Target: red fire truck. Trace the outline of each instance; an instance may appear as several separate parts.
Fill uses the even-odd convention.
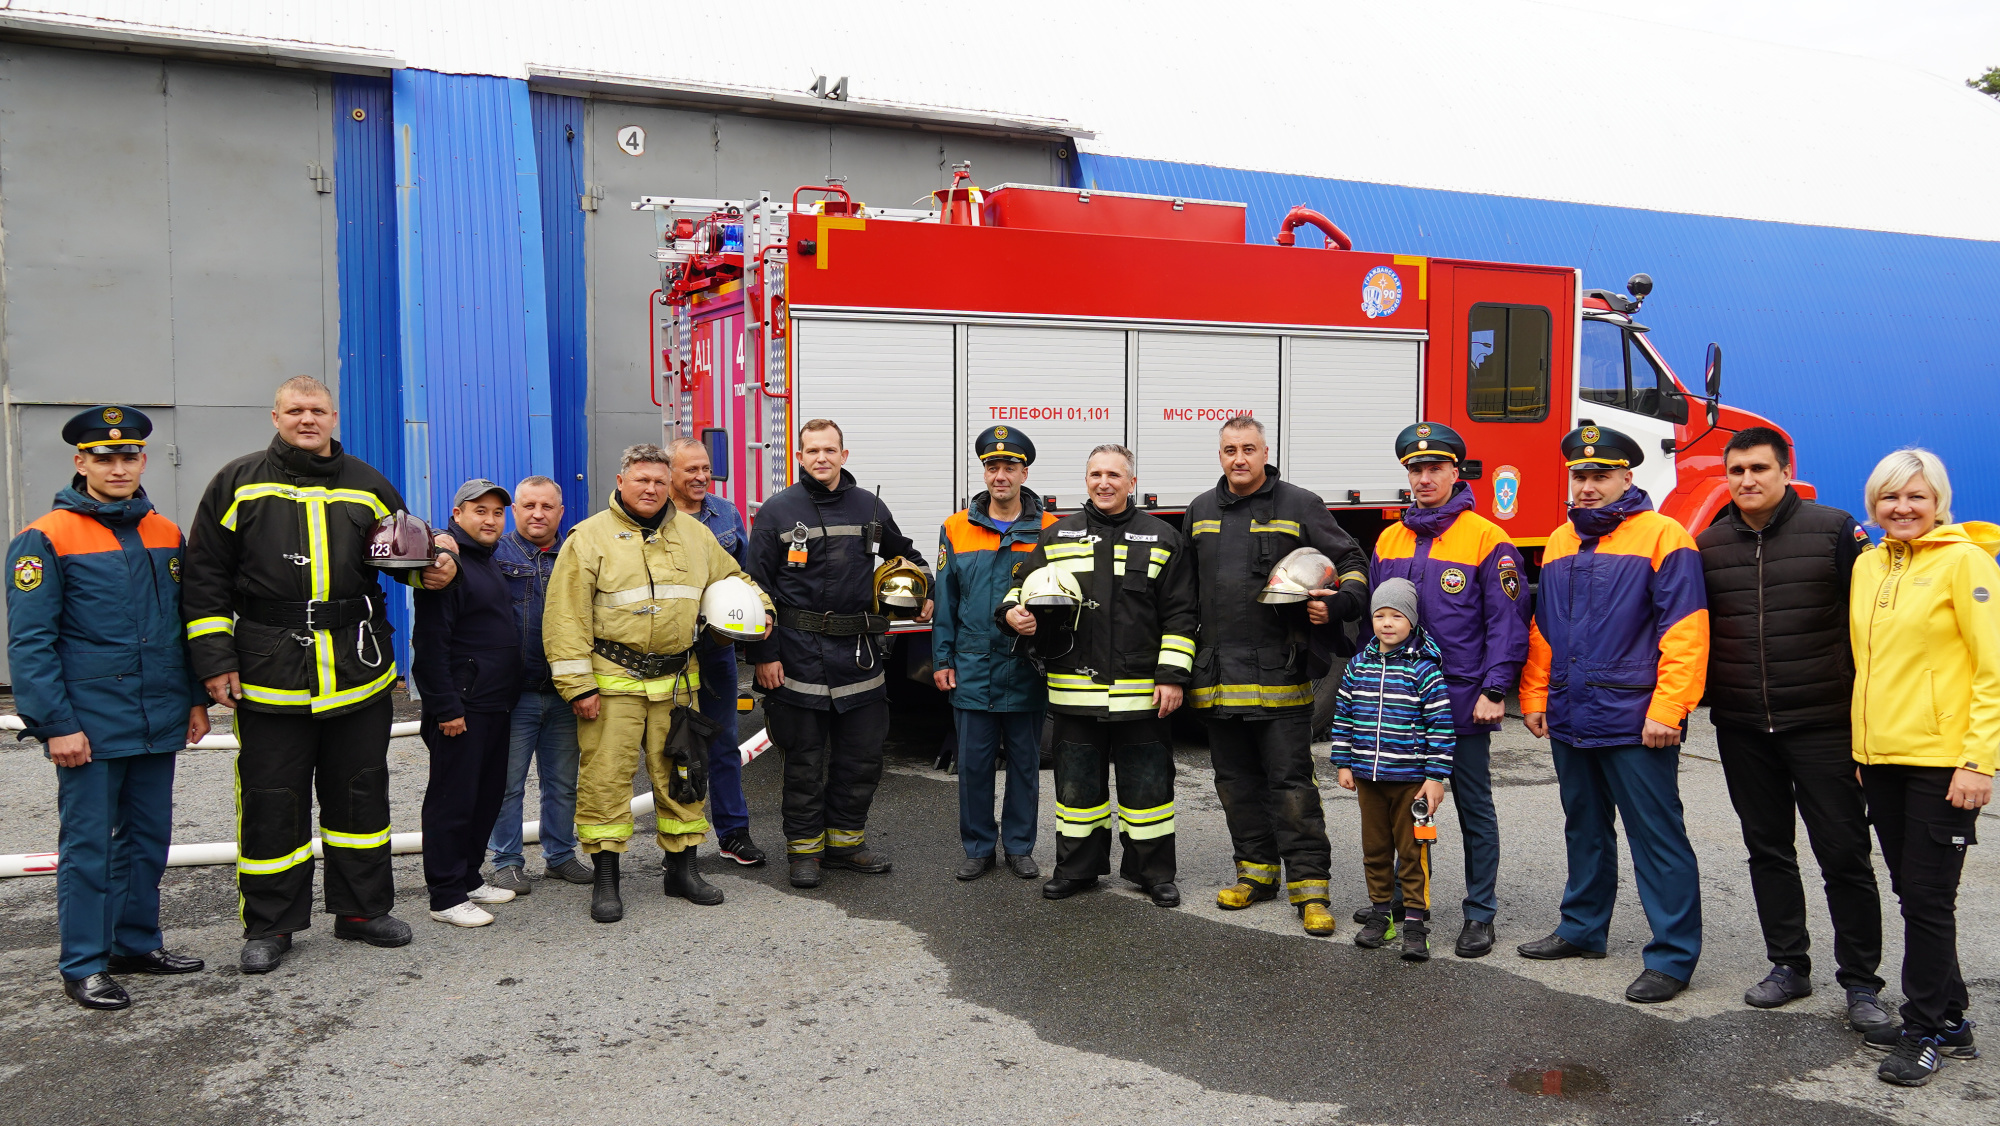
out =
[[[1030,482],[1060,512],[1082,504],[1085,453],[1098,442],[1122,442],[1136,451],[1139,502],[1169,516],[1217,481],[1216,430],[1237,413],[1261,419],[1286,478],[1318,493],[1365,547],[1408,502],[1407,481],[1391,451],[1396,433],[1419,418],[1448,423],[1466,438],[1478,510],[1499,522],[1532,557],[1565,515],[1567,478],[1557,440],[1585,418],[1639,437],[1649,455],[1635,475],[1663,512],[1698,530],[1727,502],[1720,453],[1731,432],[1768,421],[1719,403],[1720,350],[1712,344],[1704,389],[1691,392],[1661,358],[1635,317],[1652,281],[1637,274],[1626,295],[1582,288],[1578,269],[1414,256],[1356,248],[1332,221],[1298,207],[1270,244],[1247,244],[1244,204],[1015,184],[980,191],[962,173],[929,210],[882,209],[852,200],[838,184],[739,201],[645,197],[631,206],[656,212],[661,283],[649,301],[655,336],[653,390],[667,436],[697,436],[710,445],[718,491],[749,513],[795,478],[796,426],[807,418],[832,417],[844,428],[855,478],[880,494],[919,545],[982,485],[969,440],[994,422],[1019,425],[1040,451]],[[1295,245],[1294,229],[1309,224],[1324,232],[1325,248]]]

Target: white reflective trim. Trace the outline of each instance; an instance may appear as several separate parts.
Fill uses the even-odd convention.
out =
[[[701,588],[676,584],[636,587],[614,592],[598,592],[593,600],[596,605],[611,608],[649,600],[685,599],[699,601],[703,593]]]
[[[550,673],[555,676],[590,674],[593,670],[593,665],[589,658],[577,660],[562,660],[549,662]]]
[[[809,683],[787,678],[784,684],[786,689],[806,695],[840,698],[882,687],[886,682],[885,672],[878,672],[876,676],[864,682],[829,689],[826,685]]]

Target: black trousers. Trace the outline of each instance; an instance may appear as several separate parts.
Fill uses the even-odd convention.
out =
[[[1122,850],[1120,876],[1144,888],[1176,880],[1173,792],[1175,771],[1168,722],[1148,713],[1144,719],[1111,721],[1057,714],[1054,718],[1053,744],[1058,838],[1055,878],[1082,879],[1108,874],[1113,813],[1108,776],[1115,765],[1117,785],[1116,818]]]
[[[392,717],[390,693],[385,691],[359,709],[329,717],[270,713],[240,708],[234,720],[241,748],[237,762],[240,911],[246,939],[292,933],[309,927],[315,862],[311,850],[313,793],[316,788],[326,863],[325,906],[328,913],[365,919],[388,914],[393,907],[394,889],[390,860],[389,776],[386,755]]]
[[[1239,877],[1270,885],[1276,881],[1281,858],[1286,870],[1286,888],[1291,903],[1328,902],[1330,851],[1320,793],[1312,772],[1310,710],[1262,718],[1225,717],[1205,719],[1217,791],[1232,840]]]
[[[484,883],[481,871],[487,842],[493,830],[506,787],[510,749],[511,713],[466,713],[466,730],[458,736],[444,736],[434,716],[424,714],[419,732],[429,751],[429,778],[422,805],[423,861],[431,911],[443,911],[467,900],[468,893]]]
[[[1970,1001],[1957,956],[1955,904],[1967,846],[1976,843],[1977,810],[1956,809],[1945,800],[1953,768],[1865,764],[1860,768],[1869,818],[1873,822],[1901,909],[1905,933],[1901,1017],[1907,1027],[1932,1034],[1957,1025]]]
[[[1717,737],[1725,778],[1747,849],[1751,886],[1770,962],[1811,975],[1805,897],[1795,844],[1795,826],[1803,818],[1810,847],[1821,869],[1832,926],[1836,978],[1843,987],[1880,990],[1884,983],[1878,972],[1882,946],[1881,907],[1872,862],[1865,804],[1855,773],[1850,730],[1845,724],[1773,733],[1718,724]]]
[[[883,772],[883,744],[889,724],[889,703],[884,699],[844,713],[799,707],[765,698],[767,725],[773,745],[784,753],[783,822],[790,855],[818,855],[829,847],[846,852],[861,847],[865,840],[865,823]]]

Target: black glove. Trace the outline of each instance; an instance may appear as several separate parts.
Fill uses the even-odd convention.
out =
[[[707,749],[709,744],[721,726],[692,707],[682,706],[673,709],[670,719],[670,730],[665,752],[669,770],[667,797],[681,805],[699,806],[708,793]]]

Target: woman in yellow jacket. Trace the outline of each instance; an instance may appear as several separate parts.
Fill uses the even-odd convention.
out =
[[[1978,812],[1990,799],[2000,737],[2000,566],[1995,562],[2000,526],[1981,522],[1950,523],[1951,487],[1941,460],[1925,449],[1903,449],[1886,456],[1865,485],[1868,512],[1885,533],[1880,548],[1863,553],[1854,568],[1850,599],[1850,636],[1857,671],[1852,709],[1854,750],[1867,803],[1905,920],[1902,1024],[1867,1034],[1868,1045],[1892,1053],[1877,1072],[1884,1081],[1919,1087],[1950,1057],[1974,1058],[1972,1023],[1963,1016],[1969,1000],[1956,953],[1955,899],[1967,845],[1975,844]]]

